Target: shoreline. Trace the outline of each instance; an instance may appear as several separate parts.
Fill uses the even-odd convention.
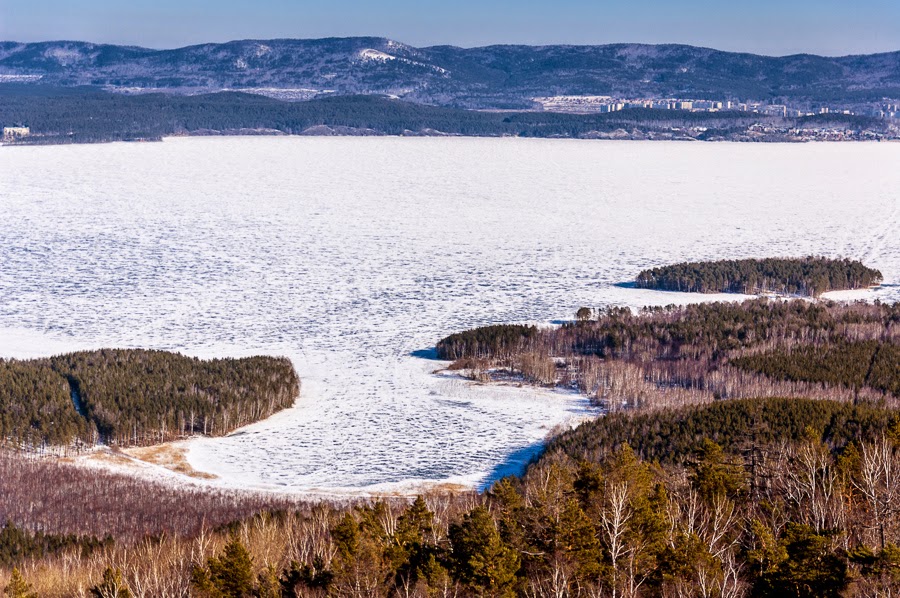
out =
[[[150,482],[178,486],[184,484],[200,488],[307,499],[313,501],[362,498],[397,497],[409,498],[425,492],[460,493],[480,491],[490,486],[498,477],[485,478],[479,474],[458,476],[442,479],[411,479],[360,486],[312,487],[302,488],[273,485],[244,485],[234,480],[226,481],[216,474],[205,470],[190,460],[191,449],[198,442],[214,442],[219,439],[246,433],[248,428],[268,425],[296,408],[296,404],[264,419],[239,428],[227,435],[214,437],[194,436],[152,445],[120,448],[96,445],[84,452],[73,455],[61,455],[51,452],[43,455],[33,454],[34,458],[49,458],[61,463],[70,463],[79,467],[97,468],[114,473],[130,476]],[[592,399],[577,392],[557,387],[547,388],[514,380],[494,379],[482,381],[469,378],[464,371],[449,370],[449,362],[439,361],[441,366],[431,371],[431,376],[460,382],[472,387],[488,387],[514,393],[561,395],[571,395],[592,405],[595,413],[572,418],[549,431],[546,437],[529,450],[537,455],[547,443],[560,429],[569,428],[603,415],[603,410],[592,404]],[[875,285],[870,288],[829,292],[817,298],[805,297],[775,296],[778,300],[834,301],[849,303],[867,299],[864,295],[878,289],[881,285]],[[714,301],[741,301],[750,298],[774,297],[770,295],[747,296],[738,293],[733,294],[680,293],[672,291],[656,291],[681,296],[687,295],[701,302]],[[830,294],[851,295],[840,299],[824,296]],[[558,320],[541,323],[550,326],[558,325]],[[521,465],[527,465],[527,458]]]
[[[155,138],[116,139],[83,141],[65,140],[33,143],[29,142],[0,142],[0,147],[48,147],[71,146],[92,146],[121,143],[127,144],[160,143],[173,139],[200,138],[221,138],[225,139],[270,137],[285,138],[331,138],[335,137],[348,138],[389,138],[400,139],[423,138],[458,139],[502,139],[596,141],[673,143],[696,142],[715,144],[756,144],[761,143],[775,145],[814,145],[825,144],[832,145],[857,144],[866,145],[886,143],[900,143],[900,138],[870,139],[702,139],[687,136],[649,137],[618,136],[609,134],[570,136],[552,136],[540,137],[520,135],[467,135],[439,132],[433,133],[411,132],[407,134],[396,134],[371,131],[366,133],[332,131],[316,133],[246,132],[230,131],[178,133]]]

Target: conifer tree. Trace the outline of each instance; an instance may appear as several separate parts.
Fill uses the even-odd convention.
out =
[[[346,513],[332,530],[332,534],[340,559],[344,561],[350,561],[355,557],[359,549],[360,537],[359,526],[354,517],[350,513]]]
[[[37,598],[37,595],[31,591],[31,585],[28,584],[17,568],[13,568],[9,582],[4,590],[4,596],[7,598]]]
[[[804,598],[837,598],[842,595],[849,582],[846,563],[831,547],[831,540],[827,535],[817,534],[811,526],[788,522],[779,542],[781,549],[775,553],[776,558],[768,563],[768,569],[757,578],[754,594],[760,596],[770,596]]]
[[[362,593],[368,595],[374,595],[382,592],[387,582],[391,580],[392,573],[388,547],[389,538],[385,530],[384,522],[391,518],[385,503],[379,501],[371,506],[356,508],[356,517],[350,513],[346,513],[332,530],[332,537],[336,550],[335,558],[332,562],[334,569],[334,582],[337,593]]]
[[[270,565],[260,573],[258,577],[258,586],[255,594],[255,598],[282,598],[279,576],[277,570],[273,565]]]
[[[313,559],[313,564],[301,564],[295,561],[291,562],[290,567],[285,570],[280,581],[283,595],[288,596],[318,594],[323,594],[329,590],[334,578],[334,573],[328,569],[322,557],[318,556]],[[303,590],[308,590],[302,594]]]
[[[457,595],[457,583],[451,576],[450,572],[442,561],[434,554],[430,554],[427,558],[420,566],[417,572],[419,579],[424,580],[427,586],[428,595],[436,598],[438,597],[453,596]]]
[[[133,598],[127,584],[123,579],[120,571],[111,567],[107,567],[104,572],[101,583],[94,587],[90,591],[92,596],[96,598]]]
[[[210,559],[209,566],[211,576],[215,584],[227,598],[242,598],[250,595],[253,589],[253,566],[251,556],[238,537],[234,535],[224,548],[222,556],[217,559]]]
[[[711,504],[718,498],[733,498],[745,489],[746,475],[741,465],[729,462],[721,446],[707,438],[702,440],[696,454],[697,459],[692,465],[691,481],[700,496],[707,504]]]
[[[423,498],[419,496],[398,519],[395,531],[391,540],[386,556],[397,576],[401,576],[408,581],[415,581],[417,577],[417,571],[434,548],[427,541],[432,532],[433,520],[433,514],[428,508]]]
[[[223,549],[221,556],[208,558],[206,567],[195,567],[192,573],[192,586],[200,593],[211,598],[246,598],[253,595],[255,575],[251,556],[238,537],[233,535]]]
[[[461,523],[452,525],[449,531],[449,536],[452,547],[452,562],[456,577],[480,596],[505,597],[514,595],[514,586],[519,565],[519,556],[503,543],[493,519],[485,507],[479,506],[465,515]]]
[[[654,483],[652,472],[646,463],[641,462],[628,444],[624,444],[595,472],[585,471],[590,477],[583,484],[590,516],[595,523],[598,537],[605,553],[603,577],[613,596],[632,595],[656,570],[659,553],[663,550],[666,525],[665,516],[667,497],[660,485]]]

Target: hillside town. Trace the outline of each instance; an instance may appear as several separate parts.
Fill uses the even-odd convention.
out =
[[[728,100],[719,101],[704,99],[670,98],[623,98],[611,96],[591,95],[559,95],[533,98],[536,109],[555,112],[586,113],[608,113],[635,108],[700,112],[738,111],[764,115],[796,118],[824,114],[837,114],[863,116],[891,119],[900,119],[900,100],[886,100],[882,102],[849,106],[833,106],[816,104],[794,105],[756,101],[741,102]]]
[[[822,141],[833,142],[856,141],[893,141],[900,138],[896,128],[887,133],[872,130],[837,126],[804,126],[800,127],[793,125],[776,126],[771,124],[756,123],[749,126],[730,130],[719,130],[704,126],[682,127],[676,126],[663,130],[646,130],[639,128],[621,128],[608,132],[591,132],[578,137],[592,139],[700,141],[771,142],[805,142]]]

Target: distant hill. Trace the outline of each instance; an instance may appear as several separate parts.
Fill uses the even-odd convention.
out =
[[[679,45],[618,44],[591,46],[493,46],[469,49],[447,46],[417,48],[384,38],[359,37],[310,40],[238,41],[165,50],[66,41],[34,43],[0,42],[0,81],[15,81],[25,77],[42,84],[70,86],[82,85],[163,90],[182,93],[228,89],[259,90],[269,94],[275,89],[296,100],[327,94],[392,94],[412,102],[470,108],[530,108],[532,97],[554,95],[613,95],[623,97],[673,97],[802,101],[876,101],[884,97],[900,98],[900,52],[835,58],[810,55],[771,57]]]
[[[570,114],[545,111],[483,111],[428,105],[376,95],[331,95],[304,101],[283,101],[255,94],[226,92],[185,95],[167,93],[119,94],[88,86],[68,87],[8,83],[0,85],[0,123],[19,123],[30,127],[30,136],[7,142],[22,144],[82,143],[131,140],[157,140],[170,135],[420,135],[499,136],[555,138],[733,141],[806,141],[812,139],[833,140],[832,126],[840,130],[836,140],[891,139],[899,137],[896,127],[887,119],[839,114],[783,119],[739,111],[695,112],[681,110],[627,109],[611,113]]]

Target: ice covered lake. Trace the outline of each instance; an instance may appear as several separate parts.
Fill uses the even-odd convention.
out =
[[[563,394],[477,386],[431,374],[439,364],[416,355],[447,334],[481,324],[570,318],[579,306],[666,304],[692,298],[618,287],[643,268],[682,260],[817,254],[858,258],[885,273],[885,287],[861,296],[897,301],[900,291],[900,144],[727,144],[499,139],[337,138],[191,138],[152,144],[0,148],[0,355],[22,357],[104,346],[153,347],[201,355],[283,354],[292,358],[305,386],[296,407],[226,438],[191,440],[187,457],[194,468],[215,474],[220,484],[294,491],[412,491],[426,481],[479,486],[520,467],[553,428],[592,414],[584,399]]]

